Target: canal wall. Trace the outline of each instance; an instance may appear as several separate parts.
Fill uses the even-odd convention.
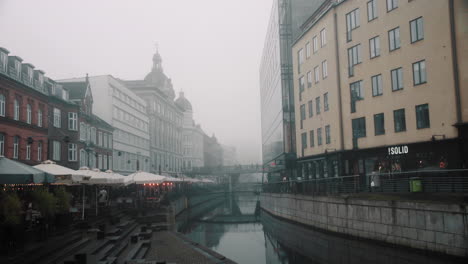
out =
[[[225,197],[225,193],[218,193],[214,194],[211,194],[201,195],[186,197],[185,196],[181,197],[176,200],[170,202],[172,208],[174,213],[176,216],[183,212],[185,209],[192,208],[196,207],[207,202]]]
[[[372,200],[359,198],[339,197],[318,197],[288,194],[277,194],[261,193],[261,208],[275,216],[324,230],[367,239],[371,239],[404,246],[458,256],[468,257],[468,209],[466,205],[423,202],[382,200]]]

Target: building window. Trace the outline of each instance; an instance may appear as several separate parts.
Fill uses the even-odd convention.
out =
[[[315,83],[318,83],[319,81],[319,66],[316,66],[314,69],[314,75]]]
[[[358,44],[348,49],[348,59],[349,73],[349,77],[354,76],[354,66],[362,62],[361,53],[361,44]]]
[[[303,132],[305,133],[301,133],[301,139],[302,145],[302,149],[306,149],[307,147],[307,133]]]
[[[14,102],[14,120],[19,120],[20,116],[20,105],[18,99],[15,99]]]
[[[61,161],[60,160],[61,145],[59,141],[53,141],[53,155],[52,159],[57,161]]]
[[[325,79],[328,75],[327,65],[327,61],[326,60],[322,62],[322,79]]]
[[[82,122],[80,122],[80,140],[85,141],[86,139],[86,125]]]
[[[325,46],[327,42],[326,35],[326,30],[325,28],[320,31],[321,43],[321,47],[324,47]]]
[[[311,51],[310,48],[310,42],[307,42],[306,45],[306,59],[310,58],[311,53],[309,52]]]
[[[356,9],[346,14],[346,20],[347,36],[347,40],[348,42],[352,40],[352,34],[351,36],[352,30],[353,30],[358,27],[359,27],[360,23],[359,14],[359,9]]]
[[[72,143],[68,144],[68,160],[71,161],[77,161],[77,145],[75,144],[70,144]]]
[[[364,137],[366,137],[366,130],[365,117],[361,117],[361,118],[352,119],[352,123],[353,137],[354,139]]]
[[[18,159],[19,155],[19,137],[17,136],[14,137],[13,146],[13,157],[14,159]]]
[[[368,21],[371,21],[377,18],[378,16],[377,6],[377,2],[376,0],[372,0],[368,2],[367,3]]]
[[[310,100],[308,102],[309,118],[311,118],[313,115],[313,102],[314,101]]]
[[[411,39],[411,43],[417,42],[418,41],[424,39],[424,33],[423,22],[423,18],[421,17],[417,18],[417,19],[410,21],[410,27]]]
[[[26,147],[26,160],[30,160],[31,158],[31,144],[27,144]]]
[[[398,27],[388,31],[389,41],[389,50],[392,51],[400,48],[400,32],[399,27]]]
[[[305,120],[305,115],[306,117],[305,110],[305,106],[303,103],[300,107],[300,113],[301,123],[300,125],[302,130],[303,126],[303,120]]]
[[[42,161],[42,148],[43,144],[40,140],[38,143],[37,154],[37,161]]]
[[[379,96],[383,94],[382,79],[381,74],[379,74],[371,77],[372,85],[372,90],[373,96]]]
[[[95,127],[91,127],[90,131],[91,135],[90,134],[91,138],[91,142],[94,144],[96,144],[96,137],[97,137],[96,133],[96,129]]]
[[[310,88],[312,87],[312,74],[310,70],[308,73],[307,71],[307,87]]]
[[[398,7],[398,0],[387,0],[387,12],[389,12]]]
[[[374,123],[375,135],[381,135],[385,134],[384,116],[384,113],[374,114]]]
[[[68,129],[70,130],[77,131],[78,129],[78,118],[77,113],[73,112],[69,112],[68,115]]]
[[[330,144],[331,142],[330,127],[330,125],[326,125],[325,127],[326,143],[326,144]]]
[[[324,109],[325,113],[327,111],[329,111],[328,95],[328,91],[327,93],[325,93],[323,97],[324,97]]]
[[[0,133],[0,156],[4,156],[5,141],[5,137],[4,134]]]
[[[322,145],[322,128],[318,128],[317,131],[317,143],[319,146]]]
[[[6,104],[5,97],[3,94],[0,94],[0,116],[5,117],[5,108]]]
[[[103,146],[104,148],[108,148],[108,137],[107,133],[103,133]]]
[[[102,166],[103,164],[102,160],[103,158],[102,154],[99,154],[98,157],[98,168],[101,169],[104,167]]]
[[[380,38],[379,36],[375,36],[377,37],[372,38],[369,40],[370,56],[371,59],[376,57],[380,56]]]
[[[109,156],[105,155],[103,157],[103,169],[106,170],[108,169],[108,157]]]
[[[426,83],[426,71],[425,60],[424,60],[414,63],[413,64],[413,79],[414,85],[418,85],[421,84]]]
[[[108,143],[108,148],[112,149],[113,147],[113,138],[112,140],[113,137],[111,133],[108,138],[109,142]]]
[[[406,109],[401,109],[397,110],[394,110],[394,126],[395,132],[399,132],[406,131],[405,111],[405,110]]]
[[[29,124],[31,124],[32,120],[32,112],[31,105],[29,104],[27,104],[27,118],[26,122]]]
[[[417,105],[416,108],[416,117],[417,127],[418,129],[429,128],[430,126],[429,111],[428,104],[424,104],[420,105]]]
[[[61,126],[61,110],[56,108],[54,108],[53,111],[54,115],[54,119],[53,123],[54,127],[60,128]]]
[[[317,115],[320,114],[321,110],[320,103],[320,97],[316,97],[315,101],[316,107],[316,113]]]
[[[392,90],[395,91],[403,89],[403,74],[401,66],[400,68],[395,69],[391,70],[391,74]]]
[[[301,76],[299,79],[299,100],[302,101],[302,94],[304,91],[305,87],[304,80],[304,76]]]
[[[38,114],[37,119],[38,117],[37,123],[38,127],[42,127],[43,121],[43,114],[42,109],[38,109]]]
[[[313,40],[313,53],[316,53],[318,50],[318,41],[317,36],[314,36],[312,40]]]
[[[315,138],[314,134],[314,130],[311,130],[310,133],[310,138],[309,136],[310,140],[310,147],[314,147],[315,145],[315,143],[314,136]]]
[[[298,52],[298,71],[300,74],[301,70],[301,65],[303,64],[304,58],[303,49],[300,49]]]
[[[364,93],[363,88],[362,81],[358,81],[350,84],[351,100],[351,111],[353,114],[356,110],[356,102],[364,99]]]
[[[87,158],[86,153],[84,149],[81,149],[80,152],[80,167],[86,167],[87,165]]]
[[[103,146],[103,136],[101,131],[98,131],[98,144],[99,146]]]

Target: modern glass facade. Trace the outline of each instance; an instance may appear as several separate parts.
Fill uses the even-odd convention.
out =
[[[301,33],[300,26],[320,5],[325,0],[275,0],[273,4],[262,56],[260,68],[260,84],[262,131],[262,143],[263,163],[269,172],[275,172],[281,177],[293,177],[294,162],[296,154],[293,82],[292,60],[291,47],[294,39]]]

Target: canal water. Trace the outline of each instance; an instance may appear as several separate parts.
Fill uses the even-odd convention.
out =
[[[245,194],[222,197],[212,200],[185,212],[178,216],[176,222],[178,231],[184,234],[193,241],[203,245],[241,264],[312,263],[377,263],[381,264],[400,263],[422,263],[426,264],[435,263],[463,263],[455,259],[449,259],[438,256],[430,256],[418,251],[343,237],[321,232],[274,217],[263,211],[255,215],[259,198],[257,194]]]

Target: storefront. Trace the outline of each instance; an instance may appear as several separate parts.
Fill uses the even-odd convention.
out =
[[[374,172],[386,173],[393,172],[398,172],[422,170],[459,168],[460,164],[459,149],[459,144],[457,139],[446,139],[438,140],[434,138],[432,141],[408,144],[396,145],[368,149],[347,151],[343,153],[342,157],[343,161],[343,169],[344,175],[363,175]]]

